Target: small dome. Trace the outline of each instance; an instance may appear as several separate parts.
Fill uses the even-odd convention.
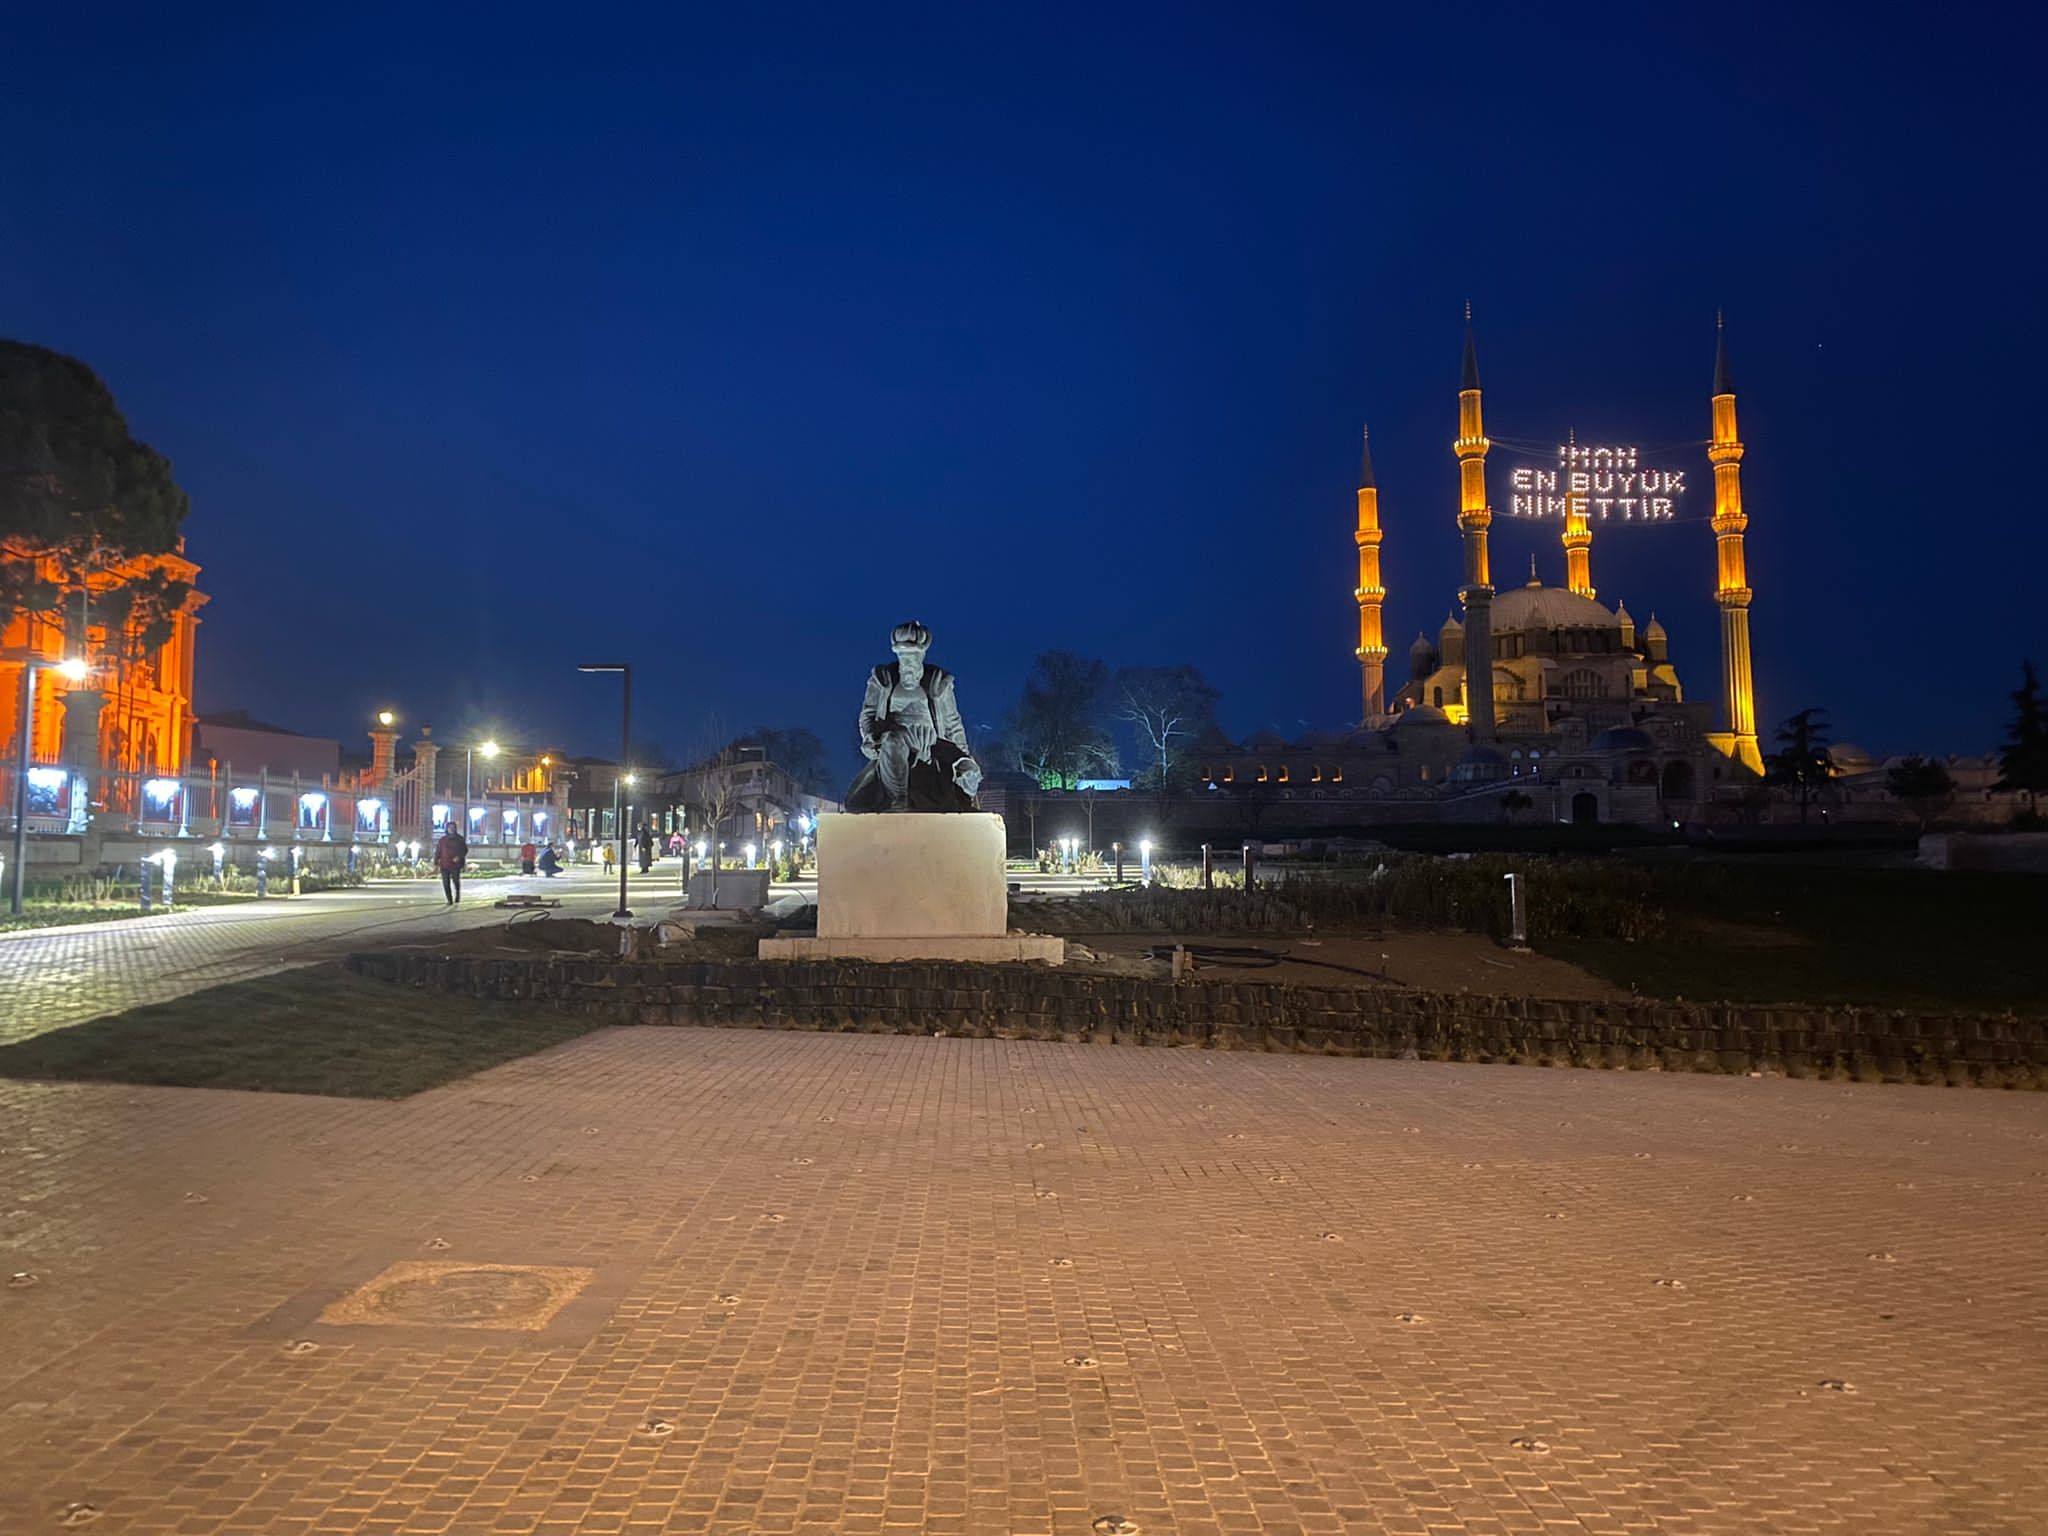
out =
[[[1254,734],[1245,742],[1248,748],[1256,750],[1269,750],[1285,748],[1288,744],[1282,736],[1275,731],[1268,729]]]
[[[1442,709],[1425,704],[1417,704],[1402,712],[1394,723],[1395,727],[1407,725],[1434,724],[1449,724],[1449,718]]]
[[[1446,621],[1439,631],[1441,639],[1463,635],[1463,626],[1454,615],[1447,615]]]
[[[1633,727],[1613,727],[1598,733],[1590,742],[1590,750],[1605,753],[1655,750],[1655,741],[1646,731]]]
[[[1429,641],[1422,633],[1418,632],[1416,639],[1410,646],[1409,651],[1411,657],[1425,657],[1431,653],[1434,648]]]
[[[1829,755],[1839,771],[1862,771],[1876,765],[1873,755],[1867,750],[1853,743],[1842,743],[1829,748]]]
[[[1662,640],[1668,638],[1666,630],[1661,624],[1653,611],[1652,617],[1643,632],[1646,638]]]

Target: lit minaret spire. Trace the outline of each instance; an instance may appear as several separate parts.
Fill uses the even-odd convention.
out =
[[[1359,612],[1359,643],[1355,654],[1361,666],[1363,694],[1363,724],[1375,726],[1385,715],[1384,662],[1387,651],[1383,641],[1381,609],[1385,593],[1381,583],[1379,552],[1382,536],[1378,517],[1376,484],[1370,453],[1368,428],[1363,439],[1357,494],[1357,520],[1358,584],[1354,592]]]
[[[1718,573],[1716,596],[1721,616],[1723,690],[1726,736],[1715,744],[1754,772],[1763,772],[1754,716],[1753,683],[1747,611],[1753,594],[1747,582],[1743,540],[1747,522],[1742,503],[1738,468],[1744,449],[1737,436],[1735,394],[1727,361],[1721,317],[1717,312],[1716,362],[1711,402],[1712,436],[1708,451],[1715,478],[1715,510],[1711,523],[1717,539]]]
[[[1590,580],[1590,547],[1592,537],[1585,495],[1571,493],[1569,474],[1574,467],[1568,455],[1566,467],[1566,512],[1562,535],[1562,543],[1566,554],[1567,586],[1572,593],[1590,599],[1596,596]],[[1575,431],[1568,434],[1568,443],[1575,448]]]
[[[1489,444],[1483,429],[1480,383],[1469,301],[1466,305],[1467,324],[1459,402],[1459,434],[1453,448],[1460,464],[1460,509],[1457,521],[1463,538],[1465,582],[1459,593],[1467,611],[1464,623],[1466,696],[1472,740],[1490,741],[1495,731],[1491,669],[1490,601],[1492,594],[1487,539],[1491,516],[1486,497],[1485,460]]]

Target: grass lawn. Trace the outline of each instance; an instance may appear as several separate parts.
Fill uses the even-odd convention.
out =
[[[392,987],[322,965],[192,994],[0,1047],[0,1077],[222,1088],[368,1098],[400,1098],[548,1048],[597,1027],[592,1019],[535,1005],[473,1000]]]
[[[1775,861],[1688,866],[1662,871],[1653,888],[1672,918],[1666,937],[1629,944],[1599,937],[1542,940],[1537,948],[1648,995],[1705,1001],[1850,1003],[1951,1011],[2048,1012],[2048,884],[2040,876],[1803,865]]]

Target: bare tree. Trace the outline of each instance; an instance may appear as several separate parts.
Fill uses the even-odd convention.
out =
[[[1193,666],[1170,667],[1125,667],[1116,674],[1114,718],[1133,727],[1152,759],[1151,786],[1163,790],[1170,787],[1177,761],[1176,750],[1179,744],[1195,740],[1212,724],[1218,693]]]

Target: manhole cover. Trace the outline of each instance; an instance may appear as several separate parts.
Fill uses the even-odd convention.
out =
[[[417,1261],[396,1262],[364,1286],[328,1306],[320,1315],[321,1323],[345,1325],[405,1325],[540,1331],[594,1276],[588,1268]]]

